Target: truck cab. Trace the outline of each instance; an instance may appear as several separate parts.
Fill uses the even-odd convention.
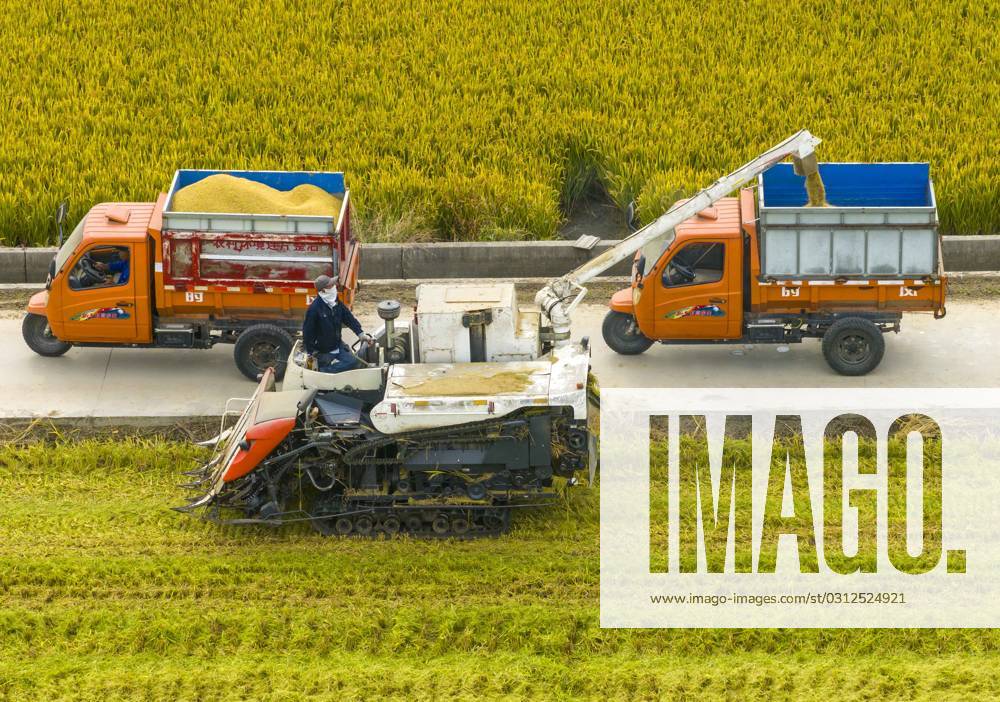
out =
[[[52,264],[46,290],[30,298],[28,313],[46,316],[53,336],[78,343],[117,344],[150,343],[152,330],[151,279],[152,268],[148,230],[154,207],[154,203],[105,203],[94,207],[61,246]]]
[[[738,198],[724,198],[678,226],[652,249],[639,253],[634,264],[632,287],[618,292],[611,300],[611,309],[627,317],[634,317],[637,333],[646,339],[707,340],[738,339],[743,333],[744,285],[744,249]]]
[[[741,336],[743,316],[743,251],[738,202],[736,198],[725,198],[677,227],[674,240],[655,263],[645,281],[650,290],[644,290],[644,294],[652,293],[653,304],[646,306],[638,326],[655,338],[694,339],[727,339]]]

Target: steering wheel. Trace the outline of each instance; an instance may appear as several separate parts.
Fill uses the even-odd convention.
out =
[[[86,255],[80,259],[80,264],[83,270],[83,276],[81,282],[84,286],[91,286],[104,282],[104,275],[99,271],[94,262]]]
[[[369,359],[369,353],[371,349],[377,345],[374,341],[370,342],[364,337],[360,337],[351,345],[351,350],[357,357],[366,362],[373,362],[373,360],[377,360],[377,356],[372,360]]]
[[[681,283],[690,283],[695,279],[696,273],[693,267],[675,259],[676,260],[671,261],[670,266],[674,272],[678,275]]]

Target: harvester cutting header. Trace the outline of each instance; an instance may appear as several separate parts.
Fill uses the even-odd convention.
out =
[[[202,493],[180,510],[202,513],[211,520],[273,524],[307,519],[323,533],[372,535],[406,533],[445,536],[496,534],[506,529],[515,508],[545,504],[555,496],[556,477],[573,484],[587,471],[592,482],[596,465],[595,439],[588,426],[589,340],[572,340],[572,313],[586,292],[586,283],[628,257],[635,256],[633,288],[626,292],[633,325],[644,300],[657,301],[650,273],[663,269],[665,288],[675,274],[698,295],[703,265],[667,266],[688,244],[690,222],[724,220],[714,209],[737,211],[727,196],[788,157],[820,206],[823,198],[814,150],[819,140],[803,130],[698,193],[600,256],[540,289],[533,305],[519,306],[514,285],[420,285],[413,319],[400,321],[400,304],[387,300],[377,307],[384,324],[371,342],[359,341],[356,352],[370,366],[333,374],[318,372],[298,343],[292,351],[282,389],[276,390],[272,373],[265,374],[253,398],[234,424],[213,440],[217,451],[190,487]],[[737,238],[710,228],[706,244],[720,244],[722,264],[738,270],[723,285],[773,285],[775,277],[761,276],[751,284],[749,271],[739,264],[752,242],[742,234],[757,222],[735,219]],[[746,325],[776,341],[810,328],[858,317],[822,310],[805,322],[798,319],[812,314],[804,303],[792,314],[765,319],[748,315]],[[735,325],[727,338],[742,338],[747,333],[742,316],[735,314],[726,321]],[[751,299],[741,293],[710,304],[742,304]],[[883,313],[888,320],[899,310],[891,308]]]

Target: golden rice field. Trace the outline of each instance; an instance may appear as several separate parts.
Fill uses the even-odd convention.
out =
[[[612,630],[598,627],[598,493],[580,488],[554,508],[518,517],[512,532],[503,538],[460,542],[400,539],[390,541],[324,538],[304,527],[275,530],[215,526],[166,509],[182,500],[179,471],[195,462],[200,451],[181,443],[135,438],[0,445],[0,701],[65,700],[93,701],[380,700],[587,699],[606,701],[665,700],[980,700],[1000,697],[1000,633],[996,630]]]
[[[661,0],[546,2],[519,0],[353,0],[255,3],[236,0],[153,4],[136,0],[1,0],[0,13],[0,232],[4,244],[52,242],[51,212],[60,198],[70,197],[75,220],[96,200],[149,199],[168,186],[174,168],[189,167],[345,170],[370,239],[436,237],[450,240],[554,237],[569,205],[595,179],[620,207],[636,196],[646,220],[675,196],[702,186],[802,126],[823,138],[823,160],[930,160],[945,234],[1000,232],[1000,120],[996,119],[1000,98],[1000,2],[963,0],[861,3],[850,0],[798,3]]]

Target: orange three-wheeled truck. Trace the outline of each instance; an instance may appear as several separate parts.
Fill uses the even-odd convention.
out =
[[[614,294],[602,331],[607,345],[620,354],[640,354],[653,344],[796,343],[805,338],[821,338],[824,356],[832,368],[842,375],[863,375],[877,367],[884,353],[884,332],[899,332],[903,312],[927,312],[938,318],[945,316],[945,277],[941,257],[933,188],[927,163],[818,163],[826,198],[825,206],[809,206],[805,180],[790,163],[774,164],[759,175],[758,188],[741,190],[737,197],[723,197],[677,225],[635,255],[631,286]]]
[[[233,343],[236,364],[245,375],[255,380],[267,367],[274,367],[280,376],[313,292],[312,280],[321,273],[338,277],[343,302],[353,304],[361,252],[350,228],[351,204],[342,173],[180,170],[176,173],[170,192],[151,203],[105,203],[94,206],[61,245],[50,266],[46,290],[31,297],[22,329],[26,344],[43,356],[59,356],[73,346],[209,349],[217,343]],[[307,184],[339,200],[339,212],[327,215],[242,212],[187,212],[173,207],[177,192],[210,176],[231,176],[285,192]]]

